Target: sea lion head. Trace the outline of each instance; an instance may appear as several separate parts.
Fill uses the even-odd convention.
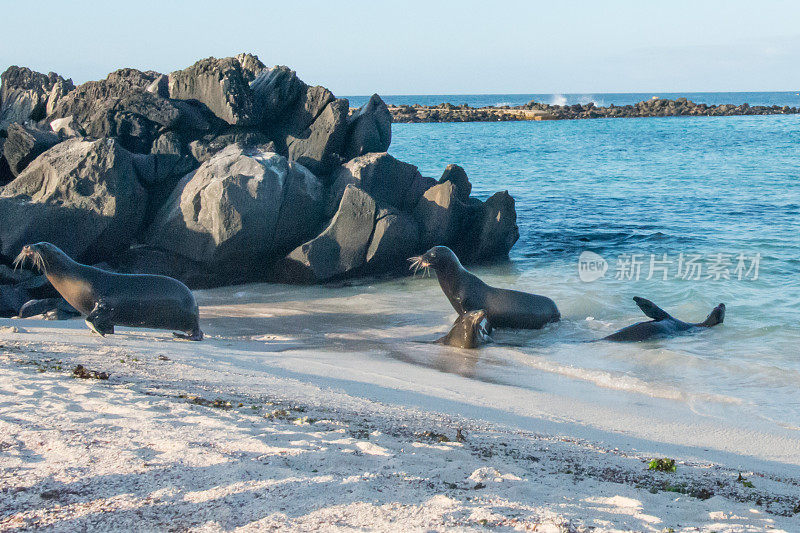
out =
[[[445,246],[434,246],[422,255],[409,258],[412,264],[410,268],[416,272],[423,268],[425,269],[432,268],[437,271],[455,266],[461,266],[459,259],[451,249]]]
[[[488,331],[487,312],[483,309],[468,312],[458,317],[450,333],[441,341],[446,344],[462,348],[476,348],[490,340]]]
[[[41,271],[46,274],[51,267],[67,256],[64,252],[54,245],[47,242],[40,242],[35,244],[25,245],[14,261],[14,267],[16,268],[30,261]]]
[[[484,335],[488,335],[487,311],[483,309],[472,311],[465,314],[463,319],[477,336]]]

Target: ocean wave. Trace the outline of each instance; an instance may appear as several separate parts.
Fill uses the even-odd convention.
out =
[[[604,370],[590,369],[561,364],[544,358],[513,350],[506,351],[517,364],[538,370],[590,383],[603,388],[626,392],[630,392],[642,394],[655,398],[665,399],[689,403],[695,401],[702,401],[733,405],[741,405],[745,403],[742,399],[724,394],[689,392],[672,387],[649,382],[627,375]]]

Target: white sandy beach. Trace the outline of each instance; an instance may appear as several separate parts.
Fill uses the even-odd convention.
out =
[[[412,530],[647,531],[796,531],[800,526],[800,439],[795,431],[731,423],[729,418],[670,399],[670,395],[624,391],[541,362],[536,383],[527,388],[511,386],[504,377],[503,346],[472,352],[433,347],[428,341],[445,331],[451,314],[442,298],[422,298],[431,305],[415,310],[393,287],[291,287],[257,285],[198,292],[206,341],[199,343],[174,340],[168,332],[119,328],[117,336],[93,337],[81,321],[1,320],[0,341],[0,531],[42,527],[60,531],[93,530]],[[676,473],[648,472],[647,463],[658,456],[677,459]],[[77,365],[111,374],[108,380],[74,378],[71,371]],[[436,294],[435,280],[417,281],[415,299]]]

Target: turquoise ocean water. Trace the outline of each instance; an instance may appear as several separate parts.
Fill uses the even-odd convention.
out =
[[[800,116],[642,118],[536,122],[394,124],[391,152],[398,158],[416,164],[424,175],[438,177],[448,163],[457,162],[467,170],[477,196],[484,198],[496,190],[508,190],[516,200],[520,239],[511,252],[511,262],[475,269],[486,281],[549,295],[557,302],[565,319],[559,325],[540,333],[502,333],[498,341],[515,365],[556,372],[603,387],[641,394],[661,396],[690,404],[695,411],[706,416],[747,417],[788,430],[800,429]],[[583,343],[645,318],[631,299],[635,294],[651,299],[680,319],[701,322],[716,303],[728,304],[724,326],[676,338],[622,346],[609,343]],[[582,280],[578,268],[580,253],[591,251],[607,262],[605,276],[592,281]],[[527,387],[532,376],[514,370],[507,379]],[[778,93],[761,93],[765,103]]]

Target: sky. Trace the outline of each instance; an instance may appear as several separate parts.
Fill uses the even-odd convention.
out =
[[[232,0],[160,1],[144,0],[126,1],[0,0],[0,71],[14,64],[45,72],[54,71],[79,83],[102,78],[117,68],[128,67],[165,72],[181,69],[207,56],[225,57],[244,51],[256,54],[266,65],[289,65],[307,83],[324,85],[340,96],[372,94],[589,93],[622,92],[771,91],[800,89],[800,2],[759,0],[649,2],[645,0],[608,0],[604,2],[552,1],[403,1],[399,2],[290,0],[275,2]]]

